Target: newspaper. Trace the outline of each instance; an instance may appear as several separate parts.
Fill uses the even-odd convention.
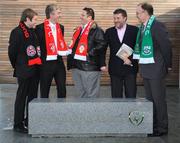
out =
[[[117,56],[123,60],[128,58],[128,57],[132,55],[133,51],[133,49],[124,43],[122,45],[116,54],[116,56]]]

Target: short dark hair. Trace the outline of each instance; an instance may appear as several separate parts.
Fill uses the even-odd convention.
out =
[[[50,15],[53,11],[58,9],[58,6],[55,4],[50,4],[48,5],[47,5],[45,10],[46,18],[49,19],[50,17]]]
[[[34,16],[38,15],[37,12],[36,12],[33,10],[29,8],[27,9],[25,9],[22,13],[20,21],[25,22],[27,17],[28,18],[31,20],[32,20]]]
[[[139,7],[140,5],[142,9],[146,11],[147,11],[150,16],[153,15],[153,10],[154,12],[153,8],[154,7],[150,4],[146,2],[138,4]]]
[[[93,9],[91,8],[86,7],[82,9],[85,11],[86,11],[87,15],[92,17],[93,21],[95,18],[95,14]]]
[[[114,14],[122,14],[123,17],[127,17],[127,13],[126,10],[120,8],[116,9],[113,13]]]

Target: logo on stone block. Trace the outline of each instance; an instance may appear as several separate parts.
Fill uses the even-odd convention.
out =
[[[129,113],[129,121],[134,125],[138,126],[143,122],[144,118],[144,113],[140,111],[133,111]]]

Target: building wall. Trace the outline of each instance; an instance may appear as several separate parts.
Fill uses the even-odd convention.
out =
[[[63,16],[60,21],[65,27],[65,38],[68,43],[73,32],[74,27],[78,26],[80,21],[79,20],[79,16],[81,11],[83,7],[88,6],[86,7],[91,7],[95,10],[96,16],[96,20],[98,23],[104,30],[109,27],[113,26],[113,22],[112,13],[116,8],[123,8],[127,10],[128,16],[128,23],[133,25],[137,25],[138,23],[136,16],[136,5],[143,0],[89,0],[85,1],[81,0],[51,0],[50,3],[57,3],[62,9]],[[39,13],[39,24],[43,21],[45,17],[44,11],[46,6],[49,2],[45,0],[1,0],[0,3],[0,83],[14,83],[17,81],[12,76],[12,69],[9,62],[7,54],[9,36],[12,29],[18,24],[21,13],[25,8],[32,8]],[[168,85],[178,85],[179,63],[178,65],[179,57],[179,52],[178,48],[180,47],[180,30],[179,32],[180,26],[180,6],[180,0],[148,0],[154,6],[155,14],[160,21],[164,22],[168,29],[172,43],[173,51],[173,68],[166,79]],[[108,85],[109,83],[109,77],[107,73],[103,73],[101,83]],[[72,80],[71,73],[67,71],[67,84],[72,84]],[[142,84],[142,80],[138,74],[138,84]],[[109,51],[107,54],[107,61],[108,59]],[[66,58],[63,59],[66,60]]]

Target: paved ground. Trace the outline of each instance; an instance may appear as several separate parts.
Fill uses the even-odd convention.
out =
[[[167,90],[168,113],[169,119],[169,132],[168,136],[161,137],[143,138],[111,137],[101,138],[103,137],[95,138],[32,138],[31,136],[24,134],[17,133],[12,131],[13,117],[13,109],[15,97],[16,93],[17,85],[13,84],[9,85],[3,85],[5,84],[1,85],[0,86],[0,143],[180,143],[180,90],[176,87],[168,87]],[[108,86],[105,86],[101,87],[101,97],[110,97],[110,87]],[[67,92],[68,98],[72,97],[73,96],[78,96],[75,92],[74,87],[69,86],[68,88],[67,86]],[[144,97],[144,91],[143,87],[138,87],[138,97]],[[56,96],[55,87],[51,87],[51,98],[56,98]]]

